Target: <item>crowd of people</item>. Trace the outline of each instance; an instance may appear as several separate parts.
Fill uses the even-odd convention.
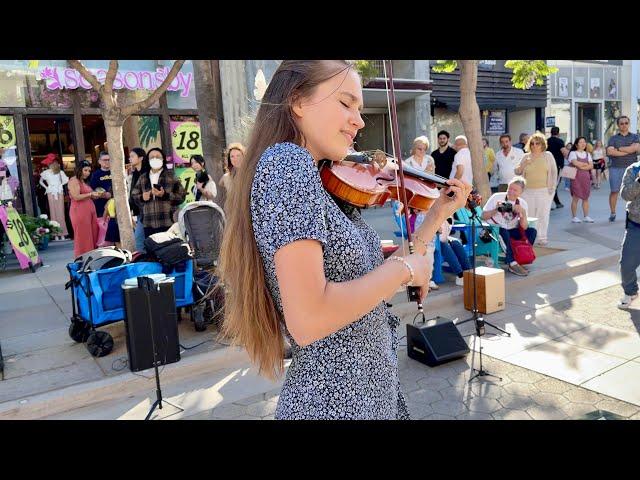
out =
[[[90,162],[82,159],[76,166],[73,177],[69,179],[61,169],[58,155],[49,154],[42,162],[46,169],[40,173],[40,182],[47,194],[51,219],[56,221],[63,227],[58,238],[63,239],[69,235],[65,225],[64,198],[67,194],[70,201],[69,216],[73,230],[74,258],[100,246],[113,245],[120,246],[120,234],[113,191],[110,157],[108,151],[101,151],[98,157],[98,168],[94,170]],[[133,222],[131,227],[134,235],[136,251],[144,252],[144,239],[155,233],[166,231],[175,223],[179,209],[184,205],[187,196],[186,187],[175,174],[162,149],[152,148],[146,151],[138,146],[130,150],[126,165],[126,185],[129,196],[128,202]],[[196,201],[217,201],[220,197],[216,183],[207,171],[204,157],[196,154],[190,158],[189,167],[195,172],[195,181],[189,187]],[[231,191],[237,169],[242,165],[245,152],[244,146],[239,143],[230,144],[226,154],[226,172],[219,182],[227,196]],[[101,238],[101,228],[105,230]]]

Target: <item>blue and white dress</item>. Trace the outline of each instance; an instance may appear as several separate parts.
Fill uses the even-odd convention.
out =
[[[267,284],[278,310],[282,315],[282,303],[275,272],[274,255],[278,249],[296,240],[315,239],[322,243],[325,275],[330,282],[345,282],[359,278],[379,266],[383,261],[379,235],[363,221],[358,210],[351,207],[341,209],[323,187],[318,170],[308,150],[291,143],[281,143],[269,147],[259,159],[251,191],[251,215],[256,242],[264,264]],[[409,413],[399,385],[397,357],[398,340],[396,330],[400,320],[390,312],[382,300],[372,311],[344,328],[305,347],[300,347],[285,328],[286,335],[292,347],[292,360],[280,395],[275,417],[279,419],[409,419]]]

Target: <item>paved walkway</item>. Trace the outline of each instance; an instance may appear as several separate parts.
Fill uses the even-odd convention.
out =
[[[507,276],[507,309],[486,318],[514,333],[511,339],[495,338],[484,342],[484,353],[492,356],[491,369],[506,372],[505,382],[490,389],[489,398],[512,410],[523,410],[500,403],[500,398],[510,392],[509,383],[532,383],[536,388],[514,394],[529,396],[538,388],[538,381],[561,382],[567,391],[591,389],[601,392],[592,394],[594,408],[600,402],[613,400],[603,394],[626,400],[624,413],[637,407],[638,382],[619,381],[630,376],[640,364],[637,351],[638,321],[637,311],[622,312],[614,307],[620,292],[616,263],[624,222],[608,223],[607,189],[593,192],[591,214],[597,224],[571,225],[566,191],[560,193],[566,208],[552,212],[548,246],[559,251],[539,258],[526,279]],[[83,345],[74,343],[67,334],[71,309],[70,295],[63,286],[67,276],[64,266],[71,257],[71,244],[54,244],[43,256],[48,267],[39,269],[36,274],[14,270],[0,272],[0,339],[5,357],[5,381],[0,382],[0,419],[3,404],[12,406],[52,393],[113,378],[130,379],[128,368],[117,372],[125,353],[123,322],[104,328],[114,336],[116,347],[113,353],[101,359],[91,357]],[[167,393],[183,400],[188,397],[191,406],[185,414],[172,416],[177,418],[196,414],[206,416],[210,406],[217,406],[213,415],[246,415],[238,406],[238,402],[259,408],[272,408],[262,402],[273,403],[278,384],[260,383],[249,364],[227,369],[199,381],[202,388],[190,388],[192,380],[179,381],[178,371],[185,368],[185,361],[167,367],[167,372],[175,372],[175,385],[167,385]],[[423,389],[434,393],[433,403],[420,398],[421,392],[409,397],[416,418],[442,414],[457,417],[466,413],[445,412],[437,402],[446,400],[449,387],[459,388],[471,357],[433,370],[407,359],[401,351],[400,364],[403,377],[419,380],[444,376],[449,386],[440,381],[440,388],[416,388],[402,380],[409,394]],[[466,318],[470,314],[459,308],[462,289],[450,282],[430,295],[426,305],[429,312],[451,318]],[[138,391],[129,397],[137,402],[136,415],[129,404],[121,404],[94,414],[91,407],[82,410],[87,418],[139,418],[138,412],[144,409]],[[384,208],[365,212],[365,216],[384,238],[392,238],[393,218]],[[187,346],[214,339],[213,331],[197,334],[188,320],[180,324],[181,343]],[[197,360],[223,347],[212,341],[183,353],[183,359]],[[403,293],[394,298],[394,308],[406,322],[413,320],[413,306],[404,302]],[[463,403],[486,395],[472,388],[456,398]],[[515,377],[527,375],[539,379],[534,382],[523,382],[510,377],[513,370]],[[220,394],[220,384],[228,388],[232,382],[234,386],[233,395]],[[623,218],[624,205],[618,204],[618,218]],[[497,410],[486,413],[499,417]],[[59,418],[73,418],[69,413]],[[625,417],[637,415],[635,410]],[[209,391],[204,397],[198,392]],[[235,413],[222,414],[226,409]],[[110,417],[102,417],[108,410]]]

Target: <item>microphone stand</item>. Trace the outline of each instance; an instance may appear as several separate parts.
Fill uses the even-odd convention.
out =
[[[473,366],[471,371],[478,372],[469,379],[469,383],[476,378],[486,376],[497,378],[502,381],[501,377],[491,374],[483,368],[482,357],[482,346],[481,339],[485,334],[485,324],[511,337],[510,333],[485,320],[479,314],[477,300],[476,254],[476,220],[478,220],[478,215],[476,209],[477,205],[471,198],[467,204],[472,214],[471,219],[471,233],[472,255],[473,300],[473,308],[471,317],[456,324],[458,326],[468,322],[473,321],[475,326],[475,333],[466,336],[474,335],[478,338],[479,346],[480,368],[476,370]]]
[[[156,385],[156,400],[151,407],[145,419],[148,421],[157,406],[161,411],[163,399],[162,396],[158,366],[157,350],[155,340],[155,336],[153,328],[153,318],[150,299],[152,290],[156,289],[159,290],[160,286],[155,283],[153,279],[145,276],[140,276],[138,279],[138,287],[144,289],[147,303],[148,316],[153,354]],[[184,409],[164,399],[164,402],[176,408],[180,411],[184,411]]]

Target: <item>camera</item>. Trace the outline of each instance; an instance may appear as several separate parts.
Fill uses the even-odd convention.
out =
[[[505,202],[497,206],[497,211],[501,213],[509,213],[513,212],[513,204],[509,202]]]

